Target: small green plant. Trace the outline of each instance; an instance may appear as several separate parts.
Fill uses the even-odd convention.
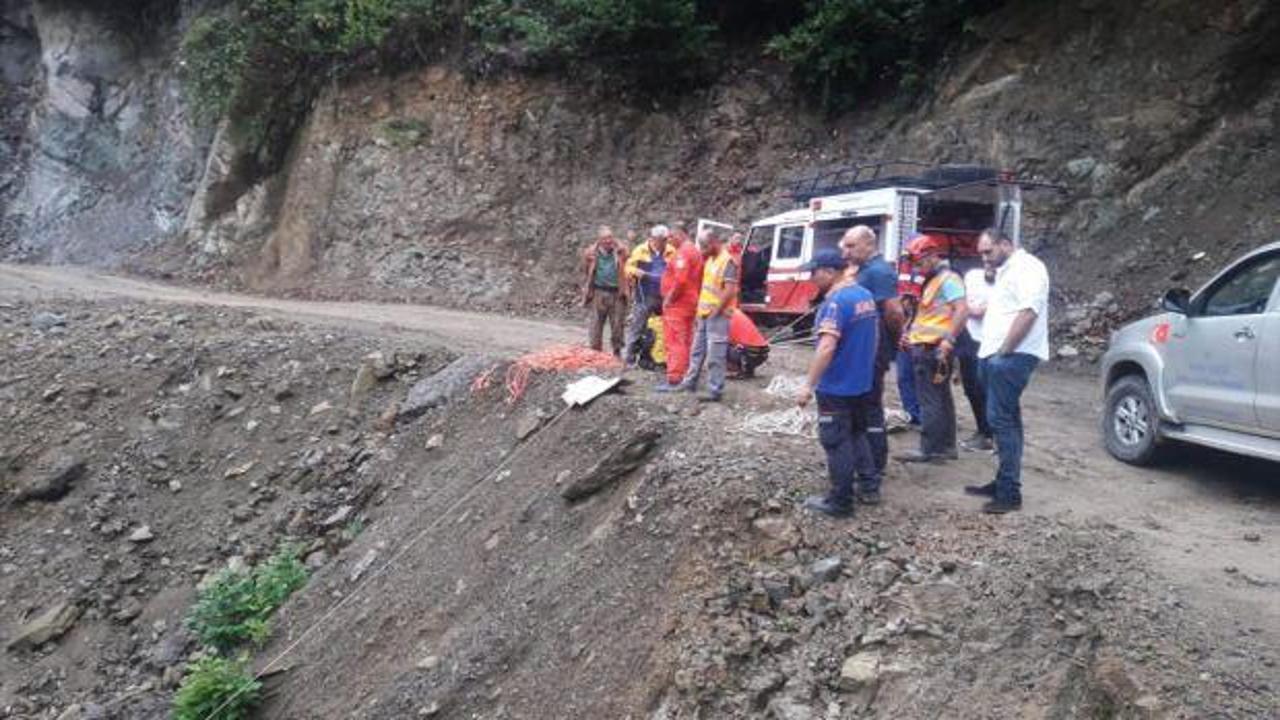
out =
[[[188,618],[188,625],[205,645],[227,653],[248,642],[259,645],[265,641],[270,631],[269,617],[296,590],[306,583],[307,573],[296,548],[287,545],[266,561],[248,572],[225,570],[200,595]]]
[[[384,123],[382,127],[382,134],[391,145],[400,149],[407,149],[419,145],[430,136],[430,127],[425,121],[415,118],[397,118]]]
[[[246,669],[245,663],[232,661],[221,657],[209,656],[188,664],[183,682],[174,699],[174,720],[245,720],[260,701],[261,684]]]
[[[343,541],[349,543],[355,540],[363,531],[365,527],[364,523],[360,518],[355,518],[346,524],[340,534]]]

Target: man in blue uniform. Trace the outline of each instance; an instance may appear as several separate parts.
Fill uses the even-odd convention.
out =
[[[818,344],[804,387],[796,401],[802,408],[816,395],[819,414],[819,439],[827,457],[831,488],[826,496],[811,496],[805,503],[806,508],[834,517],[852,517],[856,498],[867,504],[878,504],[881,475],[875,464],[867,437],[867,405],[873,386],[879,335],[879,321],[873,294],[855,282],[833,288],[846,268],[846,262],[836,249],[818,250],[805,268],[821,292],[830,292],[819,309],[815,322]]]
[[[849,229],[840,240],[841,253],[850,266],[857,268],[856,282],[872,294],[880,320],[880,343],[877,351],[872,390],[866,403],[868,440],[877,471],[882,475],[887,464],[888,452],[883,401],[884,377],[896,352],[899,338],[905,323],[903,308],[898,296],[898,279],[896,269],[883,258],[875,231],[866,225],[858,225]]]

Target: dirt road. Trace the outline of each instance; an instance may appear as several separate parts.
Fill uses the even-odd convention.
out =
[[[1280,647],[1280,465],[1188,447],[1163,468],[1137,469],[1114,461],[1101,449],[1095,424],[1101,402],[1095,382],[1089,377],[1044,370],[1036,376],[1024,404],[1029,433],[1025,472],[1026,511],[1114,525],[1145,537],[1153,564],[1169,579],[1172,592],[1206,611],[1210,622],[1233,624],[1241,633],[1262,634],[1272,647]],[[305,322],[445,340],[455,348],[515,351],[548,343],[578,341],[579,329],[561,324],[411,305],[296,301],[213,292],[105,275],[77,268],[0,265],[0,303],[7,297],[128,298],[160,303],[254,309]],[[992,457],[968,453],[957,463],[941,468],[893,465],[885,491],[890,502],[961,505],[978,503],[962,494],[963,484],[990,476]],[[794,369],[804,361],[804,349],[780,352],[773,363],[777,368]],[[750,388],[736,385],[729,400],[754,403]],[[915,437],[908,434],[893,439],[896,450],[908,448]],[[972,425],[961,398],[961,430],[966,433]]]
[[[418,334],[435,341],[447,341],[455,347],[474,351],[519,350],[551,342],[572,342],[581,340],[581,333],[575,328],[553,323],[416,305],[360,302],[313,302],[235,294],[181,287],[105,274],[82,268],[0,264],[0,302],[7,296],[34,299],[49,297],[82,299],[121,298],[168,304],[216,306],[263,311],[308,323],[359,328],[366,332],[374,330],[387,334]]]

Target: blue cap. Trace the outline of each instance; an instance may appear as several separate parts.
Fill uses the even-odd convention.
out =
[[[811,272],[820,268],[827,268],[839,270],[843,270],[847,265],[847,263],[838,250],[830,248],[824,248],[816,251],[809,262],[802,266],[802,271]]]

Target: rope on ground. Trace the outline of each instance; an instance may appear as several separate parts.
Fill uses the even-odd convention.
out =
[[[793,400],[805,386],[806,378],[798,375],[785,375],[779,374],[773,376],[765,390],[766,394],[777,397]]]
[[[783,410],[747,414],[739,425],[739,429],[749,434],[769,436],[786,435],[811,438],[817,438],[816,414],[794,406]]]
[[[529,444],[529,440],[554,425],[571,410],[573,406],[567,406],[527,438],[439,514],[425,527],[398,549],[377,569],[360,580],[353,589],[335,604],[253,676],[255,680],[260,680],[333,617],[341,609],[358,596],[375,579],[382,576],[411,549],[474,495],[476,491],[494,478]],[[243,684],[202,720],[212,720],[249,688]]]
[[[479,374],[472,382],[470,388],[470,393],[474,395],[486,390],[492,383],[492,378],[499,365],[495,364]]]
[[[507,370],[506,385],[508,392],[507,404],[514,404],[522,397],[527,387],[530,376],[535,371],[572,371],[589,369],[606,370],[617,370],[622,368],[622,362],[616,357],[610,354],[575,345],[552,345],[524,355],[516,359]]]
[[[816,305],[779,328],[767,339],[771,345],[795,338],[798,334],[793,331],[794,326],[811,315],[816,311],[817,307]],[[782,336],[789,331],[793,334],[787,337]]]

